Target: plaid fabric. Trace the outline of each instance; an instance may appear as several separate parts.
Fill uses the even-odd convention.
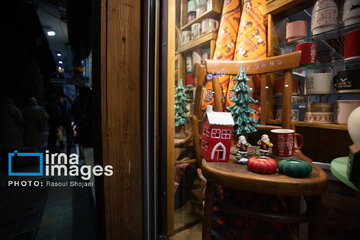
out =
[[[174,187],[175,193],[181,181],[186,168],[189,164],[190,163],[183,163],[185,164],[180,164],[175,166],[174,173],[174,178],[175,182]]]
[[[211,233],[212,239],[217,240],[230,239],[261,240],[259,239],[272,240],[293,239],[292,231],[288,225],[284,224],[256,220],[238,216],[223,212],[214,206],[213,211],[214,215]],[[226,204],[235,204],[245,209],[249,209],[260,212],[286,213],[286,207],[284,202],[278,196],[266,194],[255,193],[231,189],[220,186],[216,186],[215,196],[216,200]],[[202,174],[200,169],[197,170],[202,183],[203,193],[205,193],[206,183],[206,179]]]

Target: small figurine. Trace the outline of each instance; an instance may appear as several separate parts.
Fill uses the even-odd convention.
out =
[[[262,139],[258,141],[257,144],[260,145],[260,153],[264,156],[268,156],[269,152],[269,148],[273,146],[273,145],[270,141],[269,136],[267,134],[263,134],[261,138]]]
[[[247,141],[245,137],[246,136],[241,135],[239,138],[239,140],[236,146],[237,146],[238,150],[239,149],[237,154],[236,157],[238,159],[237,162],[238,163],[246,164],[247,162],[247,148],[251,146]]]

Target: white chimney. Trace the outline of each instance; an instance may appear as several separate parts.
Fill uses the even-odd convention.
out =
[[[206,112],[209,113],[213,111],[213,106],[212,105],[208,105],[206,109]]]

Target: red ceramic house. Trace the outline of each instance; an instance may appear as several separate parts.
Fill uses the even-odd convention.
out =
[[[201,152],[203,157],[208,161],[228,161],[229,157],[231,144],[232,134],[234,123],[231,113],[225,112],[216,112],[212,111],[212,106],[208,106],[203,118],[202,130],[201,143]]]

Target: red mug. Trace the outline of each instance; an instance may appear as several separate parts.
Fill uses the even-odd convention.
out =
[[[345,39],[344,55],[344,59],[347,60],[360,57],[360,49],[359,45],[360,39],[360,29],[353,31],[346,34]]]
[[[186,77],[185,81],[186,79],[185,84],[186,86],[190,85],[194,85],[194,79],[192,73],[188,73],[187,72]]]
[[[278,158],[292,158],[295,150],[299,150],[303,147],[304,141],[304,139],[302,135],[298,133],[295,133],[295,131],[291,129],[275,129],[271,130],[271,141],[273,144],[272,151],[272,155]],[[295,146],[295,136],[300,136],[301,142],[300,146],[296,147]]]
[[[316,62],[317,49],[316,42],[304,42],[306,43],[301,43],[295,46],[295,51],[301,51],[300,64],[300,65],[304,65],[315,64]]]

